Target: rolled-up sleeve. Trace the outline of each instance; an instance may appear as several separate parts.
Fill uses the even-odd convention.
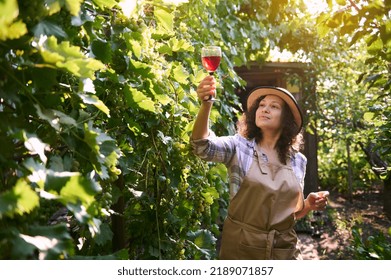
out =
[[[214,133],[210,133],[207,139],[200,139],[196,140],[192,139],[190,141],[194,154],[202,159],[207,161],[218,162],[228,164],[231,160],[235,153],[235,145],[234,136],[216,137]]]
[[[254,140],[248,140],[238,134],[231,136],[216,137],[212,132],[207,139],[193,140],[190,141],[193,148],[193,152],[203,160],[223,163],[228,167],[229,179],[230,193],[231,199],[237,193],[244,177],[251,165],[253,158],[254,144]]]
[[[292,158],[292,167],[297,178],[302,188],[304,189],[304,180],[306,173],[307,158],[301,153],[296,153]]]

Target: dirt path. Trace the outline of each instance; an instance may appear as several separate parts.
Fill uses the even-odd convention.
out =
[[[391,228],[391,222],[385,215],[383,211],[381,187],[375,187],[367,192],[359,192],[354,194],[350,203],[347,197],[330,195],[329,205],[326,212],[315,218],[318,222],[313,224],[317,224],[319,229],[319,234],[314,236],[311,232],[305,231],[298,231],[303,259],[308,260],[335,260],[342,259],[346,260],[354,258],[352,251],[348,249],[351,244],[352,233],[351,226],[358,225],[362,230],[364,238],[375,234],[381,232],[391,240],[391,236],[387,234],[389,228]]]

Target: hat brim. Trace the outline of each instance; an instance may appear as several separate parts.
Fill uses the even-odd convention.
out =
[[[269,95],[273,95],[277,96],[281,98],[286,102],[290,109],[293,115],[294,120],[298,127],[298,134],[302,128],[303,122],[303,118],[302,113],[298,104],[295,98],[290,92],[283,88],[266,86],[261,86],[263,87],[258,87],[252,90],[249,95],[247,99],[247,108],[248,110],[259,97]]]

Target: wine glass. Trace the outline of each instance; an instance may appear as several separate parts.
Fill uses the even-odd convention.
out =
[[[201,52],[202,64],[204,68],[208,71],[209,75],[213,75],[216,70],[219,66],[221,59],[221,48],[217,46],[206,46],[202,48]],[[211,94],[208,100],[210,102],[217,101]]]

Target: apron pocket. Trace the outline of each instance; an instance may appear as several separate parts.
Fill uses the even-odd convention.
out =
[[[283,249],[273,248],[272,251],[272,259],[275,260],[291,260],[296,259],[295,255],[296,251],[296,249]]]
[[[260,232],[251,231],[246,229],[242,228],[240,233],[239,246],[238,246],[240,258],[243,259],[267,259],[266,248],[267,234]]]
[[[265,260],[266,258],[266,248],[262,248],[254,247],[243,244],[239,244],[239,259],[246,260]]]
[[[254,247],[243,244],[239,244],[239,259],[250,260],[265,260],[269,259],[269,255],[268,257],[266,248],[262,248]],[[296,254],[296,249],[286,249],[272,248],[271,251],[271,257],[270,259],[275,260],[293,260],[298,258],[294,255]]]
[[[295,259],[296,248],[291,248],[292,244],[290,238],[287,240],[281,239],[281,236],[274,235],[269,237],[272,239],[268,241],[268,233],[261,232],[257,232],[245,229],[242,228],[239,243],[239,255],[241,259],[261,259],[288,260]],[[271,249],[266,245],[271,242]],[[277,245],[277,248],[273,247]]]

